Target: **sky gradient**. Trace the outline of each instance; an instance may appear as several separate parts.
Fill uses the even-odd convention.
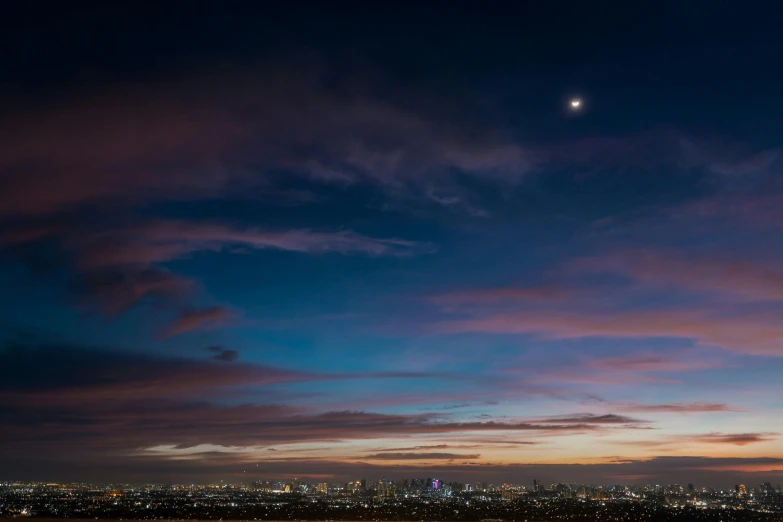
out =
[[[434,475],[451,481],[686,482],[720,486],[783,480],[783,206],[781,8],[772,3],[684,1],[622,3],[529,2],[515,7],[448,6],[303,6],[266,8],[191,2],[151,9],[125,4],[78,3],[46,12],[22,9],[3,19],[0,101],[0,456],[0,479],[193,481],[301,477],[335,480]]]

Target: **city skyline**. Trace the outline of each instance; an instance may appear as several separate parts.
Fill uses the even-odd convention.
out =
[[[0,487],[22,489],[56,487],[64,490],[77,489],[103,489],[109,491],[113,489],[147,490],[166,489],[174,491],[194,488],[240,490],[274,493],[295,493],[314,494],[337,493],[342,494],[364,492],[378,497],[381,486],[395,486],[395,494],[416,493],[427,493],[500,492],[508,490],[524,493],[559,494],[566,490],[572,494],[585,490],[613,492],[634,492],[692,494],[700,493],[719,494],[732,494],[737,497],[764,496],[778,496],[783,493],[782,485],[769,482],[754,485],[738,484],[717,487],[695,483],[669,484],[648,483],[644,484],[588,483],[554,481],[550,483],[536,478],[524,484],[518,481],[498,483],[478,481],[472,483],[456,480],[411,475],[396,479],[371,477],[354,478],[346,481],[333,480],[306,474],[300,477],[266,479],[243,475],[242,481],[228,482],[222,480],[214,482],[137,482],[41,481],[7,480],[0,481]]]
[[[428,478],[397,481],[381,480],[376,482],[363,479],[346,483],[312,483],[295,479],[283,482],[254,481],[243,484],[187,484],[181,485],[139,484],[110,484],[0,483],[0,516],[15,517],[106,519],[149,519],[332,520],[526,520],[599,519],[611,522],[623,522],[629,520],[740,520],[778,522],[783,508],[783,495],[780,488],[767,483],[752,488],[740,483],[729,489],[698,488],[694,485],[640,486],[557,484],[545,485],[535,479],[532,485],[504,484],[464,484]]]
[[[294,476],[329,482],[368,477],[438,476],[466,482],[695,483],[716,487],[783,483],[783,247],[778,243],[783,215],[783,99],[780,95],[783,7],[768,2],[667,1],[626,3],[522,2],[512,6],[381,4],[370,8],[312,3],[264,6],[174,2],[160,6],[81,2],[44,9],[15,6],[0,24],[5,53],[0,65],[0,451],[0,481],[191,482]]]

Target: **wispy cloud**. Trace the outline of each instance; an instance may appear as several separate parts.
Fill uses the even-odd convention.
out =
[[[226,362],[233,362],[239,359],[240,353],[236,350],[226,349],[220,346],[211,346],[207,349],[214,354],[213,359]]]
[[[479,134],[448,124],[367,93],[336,92],[311,74],[293,72],[291,65],[276,72],[271,64],[262,78],[242,73],[221,75],[227,80],[218,82],[205,75],[151,89],[136,87],[68,103],[0,126],[0,159],[7,172],[0,189],[3,212],[29,215],[107,200],[130,202],[208,198],[251,187],[270,185],[273,170],[286,169],[293,175],[340,184],[368,181],[401,190],[407,185],[422,185],[421,192],[448,180],[452,170],[514,180],[531,169],[531,153],[490,128]]]
[[[166,338],[171,337],[199,329],[212,328],[216,328],[226,326],[227,322],[237,317],[237,313],[230,309],[220,306],[211,306],[204,308],[189,308],[182,311],[176,319],[161,335],[162,338]]]
[[[780,156],[780,149],[768,149],[754,152],[733,144],[682,137],[679,141],[679,145],[682,152],[683,160],[690,165],[705,166],[711,171],[717,174],[734,178],[761,174],[765,174],[778,160]]]
[[[91,311],[112,317],[122,314],[140,303],[176,303],[195,291],[196,283],[164,268],[152,266],[122,266],[120,267],[106,267],[98,269],[77,272],[73,277],[70,287],[79,306]]]
[[[760,355],[783,356],[783,327],[777,319],[777,313],[773,311],[751,313],[733,310],[691,308],[671,309],[661,310],[607,311],[598,314],[594,311],[572,312],[539,310],[507,314],[500,314],[461,320],[443,321],[435,325],[435,331],[444,333],[477,332],[501,334],[531,334],[541,338],[562,339],[587,337],[628,338],[682,338],[694,340],[701,344],[717,346],[736,351]]]
[[[695,441],[703,443],[718,444],[727,444],[741,446],[751,444],[776,440],[778,434],[770,433],[711,433],[694,437]]]
[[[207,251],[219,251],[225,248],[245,247],[255,249],[270,249],[309,253],[326,253],[333,252],[343,254],[356,253],[374,255],[403,255],[430,250],[432,246],[395,238],[378,239],[347,231],[322,232],[304,229],[275,231],[269,230],[233,228],[222,224],[159,220],[138,225],[132,225],[79,238],[80,248],[84,253],[81,261],[88,266],[118,265],[159,263],[181,258],[193,253]]]
[[[67,254],[61,262],[73,270],[71,288],[79,305],[88,310],[110,316],[117,316],[142,303],[164,303],[169,305],[186,301],[195,294],[198,287],[195,281],[183,277],[164,268],[161,264],[200,252],[215,252],[240,248],[284,250],[306,254],[355,254],[375,256],[405,256],[432,251],[433,245],[394,238],[374,238],[349,231],[320,232],[306,229],[267,231],[258,229],[236,228],[214,223],[156,220],[141,223],[98,227],[97,231],[90,225],[52,229],[48,227],[35,234],[0,234],[8,245],[38,240],[47,236],[55,237]],[[186,310],[162,337],[168,337],[185,332],[200,324],[223,322],[235,313],[224,307],[213,306],[200,311]]]
[[[568,415],[552,417],[548,417],[540,420],[539,422],[552,423],[579,424],[645,424],[647,421],[642,420],[615,414],[604,414],[600,415],[594,414],[578,414],[576,415]]]
[[[779,309],[783,301],[783,273],[775,260],[748,260],[719,252],[708,255],[649,248],[633,250],[616,250],[604,255],[575,258],[548,272],[547,278],[559,277],[558,285],[511,286],[447,292],[430,299],[444,311],[458,317],[441,319],[432,328],[437,332],[477,332],[507,334],[528,334],[540,338],[562,339],[586,337],[645,338],[685,338],[700,344],[751,354],[773,356],[782,354],[783,331],[778,322]],[[642,373],[695,371],[723,365],[721,360],[687,359],[657,354],[637,354],[625,357],[610,358],[590,363],[594,369],[603,372],[622,371]],[[640,304],[639,295],[650,296],[650,304]],[[601,375],[591,375],[585,379],[602,380]],[[668,295],[670,299],[663,301],[660,295]],[[751,302],[755,305],[752,310],[746,306]]]
[[[401,447],[378,448],[378,452],[405,452],[427,450],[462,449],[475,449],[482,446],[476,445],[464,445],[442,444],[434,444],[432,445],[425,445]]]
[[[527,302],[531,303],[556,301],[568,298],[573,295],[573,290],[563,286],[539,286],[537,287],[510,287],[482,288],[456,291],[425,297],[430,301],[444,307],[466,305],[504,303],[513,302]]]
[[[238,390],[287,383],[350,380],[363,375],[303,372],[249,363],[225,364],[224,359],[184,359],[87,347],[10,345],[0,351],[0,416],[9,429],[3,430],[0,438],[18,450],[25,448],[37,452],[56,451],[64,443],[81,452],[108,451],[117,452],[171,445],[186,447],[201,445],[256,447],[303,442],[349,441],[395,437],[462,436],[485,434],[488,441],[495,434],[523,434],[552,437],[621,430],[639,420],[613,415],[585,415],[497,421],[464,421],[443,413],[389,414],[366,411],[319,411],[317,404],[306,408],[272,404],[227,405],[206,402],[234,398]],[[413,452],[434,453],[425,444]],[[524,441],[502,441],[503,445],[528,444]],[[399,378],[391,373],[372,378]],[[44,367],[37,363],[43,359],[50,363]],[[415,374],[407,373],[404,378],[415,378]]]
[[[422,453],[385,452],[368,455],[365,455],[359,458],[375,460],[392,460],[396,461],[401,460],[455,460],[459,459],[466,460],[472,460],[479,459],[482,455],[476,454],[442,453],[438,452]]]
[[[615,404],[622,411],[644,413],[706,413],[729,412],[738,412],[743,410],[735,408],[723,403],[707,402],[675,402],[673,403],[652,404],[634,403]]]
[[[665,286],[674,289],[727,294],[748,299],[783,300],[783,272],[777,263],[715,255],[707,256],[695,254],[686,255],[681,252],[649,249],[615,252],[609,255],[577,260],[571,264],[572,269],[584,271],[598,271],[624,275],[643,285],[655,287]]]
[[[721,367],[724,363],[719,359],[714,357],[709,359],[702,357],[695,357],[687,358],[687,354],[667,352],[639,352],[621,356],[600,358],[588,362],[589,366],[597,370],[628,372],[688,372]]]
[[[752,444],[774,441],[779,438],[779,434],[775,433],[716,433],[697,434],[665,435],[655,440],[637,441],[619,441],[618,444],[651,448],[661,448],[669,446],[680,446],[683,444],[708,444],[740,446],[744,446]]]

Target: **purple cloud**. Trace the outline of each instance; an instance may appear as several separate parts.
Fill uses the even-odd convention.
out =
[[[237,317],[237,313],[230,309],[220,306],[212,306],[204,308],[188,308],[182,311],[176,319],[161,335],[162,339],[186,333],[194,330],[203,329],[219,328],[227,325],[229,321]]]

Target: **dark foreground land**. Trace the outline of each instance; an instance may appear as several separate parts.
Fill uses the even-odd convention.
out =
[[[507,521],[548,522],[666,522],[670,521],[687,522],[783,522],[783,510],[771,510],[769,506],[721,506],[701,507],[685,505],[674,506],[655,500],[606,501],[562,499],[543,500],[521,499],[502,501],[455,498],[433,499],[323,499],[294,496],[274,499],[250,498],[213,501],[169,497],[162,502],[148,503],[126,498],[118,498],[101,502],[85,501],[78,499],[41,499],[34,503],[18,498],[16,503],[5,501],[0,517],[11,518],[34,518],[38,521],[70,519],[75,520],[113,519],[136,520],[259,520],[278,521],[301,520],[324,521],[447,521],[462,522],[495,519]],[[24,508],[18,501],[27,501]]]

